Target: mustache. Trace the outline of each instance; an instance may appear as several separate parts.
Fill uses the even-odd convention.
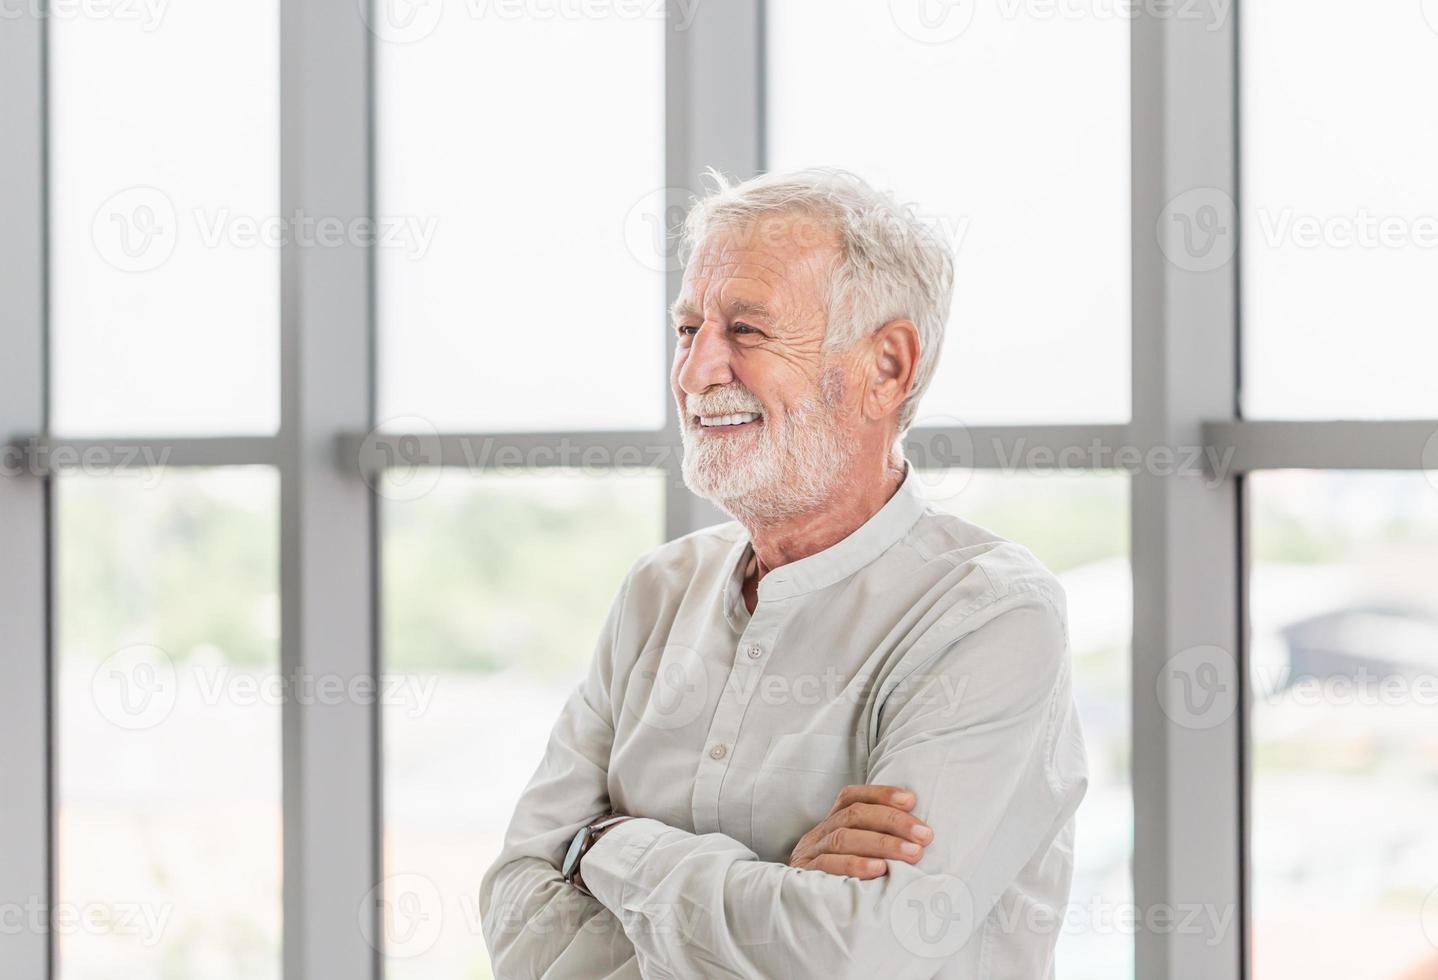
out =
[[[687,395],[685,401],[686,414],[697,416],[712,416],[736,414],[748,412],[764,414],[763,404],[746,389],[736,388],[722,390],[701,395]]]

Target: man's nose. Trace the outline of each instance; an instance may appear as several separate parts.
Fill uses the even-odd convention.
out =
[[[730,346],[723,336],[720,328],[707,324],[700,327],[692,339],[678,377],[679,385],[686,393],[699,394],[715,386],[727,384],[733,380],[730,362]]]

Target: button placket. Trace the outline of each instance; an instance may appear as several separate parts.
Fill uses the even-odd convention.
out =
[[[693,801],[693,820],[697,832],[720,832],[721,790],[739,735],[740,726],[747,708],[746,695],[753,687],[753,671],[763,672],[764,654],[768,647],[768,639],[777,632],[779,612],[771,603],[769,608],[756,611],[739,638],[729,673],[706,736],[706,748],[699,764]]]

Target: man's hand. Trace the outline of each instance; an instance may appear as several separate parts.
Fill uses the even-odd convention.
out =
[[[933,840],[933,830],[908,812],[916,803],[915,794],[902,788],[876,784],[847,785],[839,794],[828,816],[798,842],[788,863],[792,867],[817,870],[868,880],[887,874],[886,858],[916,864],[922,856],[923,848]]]

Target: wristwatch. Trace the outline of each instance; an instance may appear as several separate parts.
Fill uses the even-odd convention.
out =
[[[615,814],[611,812],[603,815],[588,823],[577,832],[570,845],[561,866],[561,874],[565,881],[573,885],[586,896],[594,897],[584,885],[580,873],[580,864],[584,856],[609,828],[631,818],[627,815]]]

